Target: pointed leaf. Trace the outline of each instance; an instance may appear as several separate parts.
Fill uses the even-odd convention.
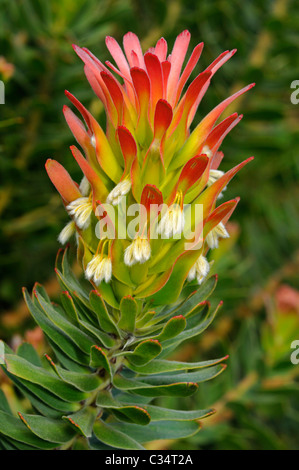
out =
[[[184,316],[182,315],[177,315],[179,316],[175,316],[168,321],[164,327],[162,331],[157,337],[158,341],[163,341],[168,340],[175,337],[179,334],[185,329],[186,325],[186,320]]]
[[[135,328],[135,322],[138,311],[138,309],[137,302],[130,296],[126,296],[128,297],[123,297],[120,303],[120,307],[121,317],[118,324],[118,327],[126,331],[133,332]]]
[[[134,450],[142,450],[143,448],[138,442],[131,438],[127,436],[127,434],[119,431],[117,428],[113,428],[112,426],[101,420],[98,420],[94,426],[94,433],[97,438],[98,439],[105,444],[119,449]]]
[[[36,448],[45,450],[50,449],[54,449],[58,443],[52,443],[39,438],[25,427],[23,423],[20,422],[20,420],[11,415],[4,412],[0,411],[0,435],[2,434],[7,437],[22,443],[27,444]]]
[[[144,375],[156,374],[179,371],[185,370],[185,371],[189,370],[200,369],[218,364],[222,362],[228,358],[228,355],[219,359],[192,363],[186,362],[172,361],[160,359],[157,359],[148,364],[139,367],[129,364],[127,367],[139,374],[146,374]]]
[[[125,405],[116,401],[108,392],[104,391],[98,394],[97,401],[97,405],[101,408],[109,409],[119,420],[142,425],[147,425],[151,419],[147,411],[139,406],[128,404],[130,405]]]
[[[92,430],[99,411],[96,407],[87,406],[84,407],[76,413],[68,416],[64,416],[63,419],[72,425],[75,430],[86,437],[90,437],[92,434]]]
[[[112,426],[134,439],[138,439],[138,441],[143,443],[163,439],[175,439],[184,438],[196,434],[200,429],[200,424],[194,421],[161,421],[157,422],[152,422],[147,426],[139,426],[135,424],[115,423]]]
[[[58,420],[55,420],[44,417],[43,416],[18,413],[20,418],[30,431],[37,436],[43,440],[55,443],[64,444],[70,441],[74,437],[75,433],[68,425]]]
[[[189,382],[177,383],[162,385],[155,385],[147,384],[143,382],[137,380],[127,379],[119,375],[115,375],[113,380],[114,386],[121,390],[127,390],[134,393],[144,396],[150,397],[171,396],[179,396],[177,397],[189,396],[193,394],[197,391],[198,387],[196,383]]]
[[[111,375],[111,369],[109,361],[105,353],[101,348],[97,346],[93,346],[91,349],[90,363],[91,367],[98,368],[102,368],[107,372],[110,377]]]
[[[123,353],[129,362],[136,366],[141,366],[147,364],[160,354],[162,347],[159,341],[155,340],[149,339],[138,344],[133,353],[127,352],[129,353]]]
[[[119,334],[118,329],[114,322],[109,314],[104,301],[102,297],[98,291],[94,290],[90,292],[90,304],[97,316],[99,324],[102,330],[108,333],[114,333]]]

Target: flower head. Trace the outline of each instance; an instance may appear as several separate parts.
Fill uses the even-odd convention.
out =
[[[88,264],[85,271],[85,275],[88,280],[93,280],[96,285],[98,285],[103,281],[109,283],[112,277],[112,263],[110,257],[100,254],[96,254]]]
[[[197,279],[198,284],[202,284],[202,283],[207,276],[210,270],[210,266],[209,263],[206,258],[202,255],[200,255],[190,270],[187,278],[190,283],[193,279]]]
[[[209,264],[203,254],[198,258],[198,248],[188,255],[184,236],[195,247],[200,239],[205,240],[205,249],[218,247],[218,239],[228,237],[225,225],[238,203],[237,198],[217,206],[217,201],[232,178],[250,159],[246,160],[225,173],[219,168],[223,157],[220,147],[224,138],[238,123],[242,116],[234,113],[217,123],[221,115],[231,103],[255,84],[247,86],[227,98],[208,113],[192,130],[191,126],[199,106],[215,74],[234,54],[237,50],[225,51],[192,80],[188,81],[199,61],[204,43],[199,43],[185,61],[191,34],[184,30],[176,39],[172,51],[168,52],[168,45],[164,38],[159,39],[155,46],[144,52],[136,35],[130,31],[123,37],[123,49],[113,37],[106,37],[106,45],[114,61],[103,63],[87,49],[74,46],[75,51],[83,62],[87,79],[106,110],[106,132],[88,110],[67,90],[66,95],[81,117],[67,106],[63,107],[65,118],[82,152],[72,145],[71,150],[84,176],[80,185],[74,182],[65,169],[57,162],[49,160],[46,165],[49,176],[61,195],[64,204],[77,228],[78,254],[84,265],[91,252],[93,257],[86,267],[86,277],[100,286],[102,281],[111,282],[111,293],[104,289],[101,293],[109,304],[119,301],[118,295],[153,296],[165,286],[163,301],[177,300],[185,282],[196,279],[200,284],[209,272]],[[98,242],[97,233],[85,229],[90,226],[91,218],[105,219],[115,238],[110,255],[96,250]],[[124,207],[120,202],[124,196],[127,203],[146,207],[133,237],[130,224],[132,216],[123,221]],[[68,225],[59,237],[62,243],[70,236],[73,225]],[[112,205],[115,217],[104,216],[106,203]],[[144,263],[144,275],[136,279],[142,271],[133,266]],[[203,208],[201,213],[194,210],[198,204]],[[181,282],[173,283],[173,276],[178,276]],[[151,212],[151,205],[158,207],[156,211]],[[103,211],[96,212],[95,207],[101,207]],[[155,240],[151,241],[152,227]],[[113,259],[113,279],[111,259]]]
[[[75,225],[74,221],[70,221],[62,230],[58,236],[58,240],[62,245],[66,244],[69,240],[76,232]]]
[[[170,206],[162,217],[157,229],[157,232],[166,237],[169,238],[182,233],[184,226],[185,220],[184,213],[179,204],[175,203]]]
[[[209,232],[206,238],[206,241],[208,245],[211,249],[217,248],[219,244],[218,240],[220,239],[218,238],[228,238],[229,234],[226,229],[223,223],[221,221],[216,227]]]
[[[131,266],[137,263],[144,263],[149,260],[151,253],[150,243],[147,238],[136,237],[132,242],[126,249],[124,255],[124,261],[127,266]]]
[[[131,181],[127,179],[125,179],[116,185],[113,189],[109,194],[107,198],[106,202],[113,205],[118,205],[121,200],[122,196],[123,197],[130,191],[131,187]]]
[[[81,229],[85,229],[89,226],[90,222],[90,218],[92,213],[92,204],[89,197],[81,197],[77,199],[68,204],[66,208],[69,214],[69,215],[73,216],[75,222],[77,226]]]

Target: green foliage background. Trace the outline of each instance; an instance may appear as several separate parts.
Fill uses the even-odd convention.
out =
[[[49,282],[53,275],[54,260],[58,245],[56,238],[67,218],[59,198],[47,177],[44,166],[47,157],[55,158],[66,166],[76,180],[80,180],[80,173],[67,147],[74,142],[62,115],[62,107],[65,102],[64,89],[70,90],[103,122],[103,110],[85,80],[82,64],[72,50],[71,43],[88,47],[102,60],[109,59],[104,40],[106,34],[120,39],[129,29],[139,35],[146,50],[162,35],[172,45],[177,34],[187,28],[192,34],[191,47],[204,40],[205,46],[197,72],[204,69],[218,54],[227,49],[238,48],[238,53],[217,74],[199,109],[196,122],[219,102],[246,84],[255,81],[256,87],[233,105],[231,111],[243,112],[244,118],[222,145],[225,156],[222,169],[226,170],[253,154],[256,159],[232,182],[224,197],[242,196],[234,218],[239,225],[234,236],[219,247],[219,259],[212,268],[221,277],[215,295],[224,300],[224,311],[203,343],[186,346],[180,353],[193,360],[215,357],[230,352],[228,371],[215,381],[202,386],[197,396],[185,404],[191,408],[196,406],[194,399],[203,408],[217,403],[220,417],[207,419],[200,434],[182,442],[166,442],[152,445],[168,448],[209,449],[270,449],[298,448],[299,414],[299,367],[290,363],[291,342],[299,338],[298,301],[288,314],[280,310],[276,300],[277,290],[282,283],[298,289],[298,239],[299,107],[290,102],[291,82],[299,78],[299,9],[296,0],[270,0],[245,2],[218,0],[174,0],[170,2],[140,0],[0,0],[0,55],[15,67],[12,76],[7,78],[0,65],[0,79],[5,81],[6,103],[0,106],[0,209],[1,219],[0,234],[1,296],[0,336],[12,340],[15,334],[23,335],[26,329],[33,327],[30,319],[18,317],[22,285],[32,288],[34,281]],[[7,322],[8,315],[14,315],[15,322]]]

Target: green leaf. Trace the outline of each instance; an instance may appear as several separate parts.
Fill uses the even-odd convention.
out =
[[[50,344],[51,348],[55,354],[56,357],[60,364],[65,368],[73,371],[85,373],[88,371],[89,373],[89,368],[86,367],[73,360],[68,356],[49,338],[48,337],[49,346]]]
[[[176,316],[175,316],[168,321],[164,327],[161,333],[156,337],[154,337],[160,341],[163,341],[171,339],[175,337],[179,334],[185,329],[186,325],[186,320],[184,316],[180,315]]]
[[[0,388],[0,410],[5,412],[9,414],[12,414],[12,412],[11,410],[7,399],[6,396],[2,390]]]
[[[69,442],[75,435],[75,433],[69,425],[60,420],[55,420],[47,418],[42,416],[25,414],[18,413],[20,418],[30,431],[41,439],[55,443],[63,444]]]
[[[96,405],[102,408],[109,409],[119,420],[142,425],[146,425],[150,422],[151,418],[149,414],[145,409],[135,405],[128,404],[128,405],[121,403],[114,399],[110,393],[105,391],[103,391],[98,394]]]
[[[196,286],[187,286],[183,291],[183,295],[188,295],[188,291],[191,292],[188,297],[183,303],[178,310],[180,314],[186,316],[195,308],[202,302],[208,299],[213,292],[217,284],[218,276],[215,274],[207,279],[203,284],[198,287]]]
[[[82,302],[76,292],[74,292],[72,296],[78,317],[79,321],[81,320],[91,324],[93,326],[97,328],[99,327],[99,325],[97,317],[94,311],[89,308],[84,304]]]
[[[217,275],[213,275],[206,280],[202,285],[188,285],[183,289],[178,301],[173,305],[167,306],[163,308],[161,312],[157,314],[156,319],[163,320],[169,316],[177,313],[182,315],[188,317],[196,307],[199,308],[202,302],[206,301],[206,299],[210,297],[216,287],[218,278]],[[179,300],[183,298],[183,301]]]
[[[136,329],[141,328],[148,324],[151,320],[155,319],[156,313],[155,311],[149,311],[147,312],[146,312],[144,316],[143,316],[139,319],[136,322]]]
[[[193,394],[197,391],[198,387],[196,383],[189,382],[185,383],[175,383],[163,385],[154,385],[142,382],[135,380],[125,378],[119,375],[115,375],[113,381],[115,387],[121,390],[128,391],[144,396],[152,397],[167,396],[189,396]]]
[[[18,347],[17,351],[17,355],[25,359],[29,362],[39,367],[42,366],[41,360],[40,359],[36,351],[32,345],[28,343],[23,343]]]
[[[34,285],[34,290],[40,294],[48,303],[51,303],[51,300],[46,290],[42,285],[37,282]]]
[[[136,366],[141,366],[147,364],[160,354],[162,350],[162,347],[158,340],[149,339],[139,343],[135,349],[132,353],[129,351],[123,353],[129,362]]]
[[[115,423],[111,425],[116,428],[121,432],[140,442],[144,443],[155,440],[166,439],[174,439],[185,438],[193,435],[200,430],[200,424],[193,421],[160,421],[158,422],[152,422],[147,426],[140,426],[135,424]]]
[[[147,404],[151,402],[153,399],[153,397],[147,397],[139,395],[124,392],[120,392],[116,390],[115,400],[116,399],[120,402],[124,404],[128,404],[137,405],[143,407]]]
[[[67,290],[71,293],[75,292],[85,306],[89,308],[89,297],[86,291],[82,288],[82,284],[78,281],[69,265],[68,258],[68,247],[62,252],[62,258],[61,265],[63,281],[66,280],[66,286]]]
[[[62,417],[64,420],[71,424],[74,429],[78,432],[86,437],[91,437],[92,433],[93,426],[96,419],[99,411],[97,408],[90,406],[86,406],[77,412],[71,415]]]
[[[58,443],[52,443],[39,438],[25,427],[19,420],[13,416],[2,411],[0,411],[0,433],[7,437],[23,443],[27,444],[36,448],[47,450],[48,449],[53,449],[57,447]]]
[[[43,415],[55,419],[61,417],[63,413],[68,412],[74,411],[77,409],[78,405],[67,403],[55,397],[42,389],[34,389],[34,392],[29,389],[26,382],[19,380],[14,376],[5,370],[6,375],[10,378],[13,383],[17,386],[19,391],[27,398],[35,409],[39,411]],[[43,393],[41,398],[37,395],[37,391]],[[51,399],[53,398],[54,405],[52,408],[52,401],[48,399],[50,394]],[[30,387],[33,384],[28,383]],[[46,397],[43,397],[45,393]]]
[[[168,375],[160,374],[155,376],[153,375],[146,377],[138,377],[138,381],[142,383],[144,382],[148,385],[169,385],[177,383],[186,382],[190,382],[199,383],[204,382],[211,379],[215,377],[224,371],[227,365],[222,364],[218,364],[218,365],[202,369],[197,370],[194,372],[184,373],[173,375]]]
[[[113,427],[105,422],[100,420],[95,423],[94,428],[94,433],[97,439],[105,444],[119,449],[136,450],[142,450],[143,448],[138,442],[127,435],[126,432],[122,432],[118,430],[118,426],[122,423],[118,423],[117,427]]]
[[[75,387],[79,390],[83,392],[91,392],[96,390],[103,383],[99,376],[95,373],[84,373],[69,371],[55,364],[51,358],[47,354],[45,356],[50,365],[53,369],[59,378]]]
[[[116,278],[121,282],[126,285],[134,288],[135,286],[131,279],[130,274],[130,270],[128,266],[124,263],[124,259],[123,254],[126,247],[125,245],[125,241],[121,239],[116,238],[113,242],[111,248],[111,252],[113,268],[113,273]]]
[[[95,343],[93,341],[91,338],[70,322],[64,316],[60,314],[53,308],[52,304],[48,304],[37,292],[34,292],[41,306],[48,318],[68,336],[73,340],[73,341],[84,353],[89,354],[91,346]]]
[[[27,390],[32,393],[38,398],[44,402],[45,404],[50,406],[56,410],[66,413],[70,413],[76,411],[80,406],[80,402],[71,402],[65,401],[61,399],[41,386],[26,380],[20,379],[21,383],[25,386]]]
[[[87,294],[82,288],[82,287],[74,277],[72,273],[69,277],[64,276],[60,270],[59,269],[55,269],[55,271],[59,281],[62,288],[67,291],[72,295],[76,292],[78,297],[83,304],[88,308],[89,306],[89,298]]]
[[[207,317],[201,322],[192,328],[187,328],[175,338],[165,341],[163,345],[163,355],[167,355],[169,353],[168,349],[169,349],[173,346],[177,347],[180,343],[184,341],[195,337],[202,333],[211,324],[219,310],[222,305],[222,301],[214,311],[209,312]],[[194,321],[197,321],[196,317],[194,317]]]
[[[14,441],[7,439],[0,435],[0,450],[18,450],[18,447],[16,446],[17,442],[18,441]],[[31,447],[31,449],[35,450],[35,449]]]
[[[60,297],[61,298],[61,302],[68,319],[73,325],[78,326],[79,326],[79,319],[78,315],[74,301],[72,297],[69,293],[68,291],[63,291]]]
[[[170,372],[185,370],[200,369],[211,366],[215,365],[227,359],[229,357],[225,355],[225,357],[218,359],[200,362],[191,363],[165,360],[157,359],[146,365],[138,367],[134,365],[130,364],[127,365],[128,368],[140,374],[156,374]]]
[[[109,377],[112,375],[109,361],[105,353],[101,348],[97,346],[93,346],[91,349],[90,362],[91,367],[98,368],[102,368],[108,373]]]
[[[109,305],[113,308],[119,309],[119,304],[117,300],[114,292],[110,284],[108,284],[104,282],[102,282],[97,288],[100,293],[103,297],[106,303]]]
[[[175,302],[178,298],[180,294],[188,273],[192,266],[195,262],[198,255],[197,250],[189,250],[181,254],[177,259],[172,270],[168,280],[163,287],[151,295],[151,293],[147,293],[143,296],[151,296],[150,300],[153,306],[158,305],[162,305],[169,304]]]
[[[25,301],[32,315],[36,322],[41,328],[46,335],[68,356],[76,362],[88,365],[89,361],[88,356],[82,353],[78,347],[71,341],[69,339],[61,329],[56,326],[35,306],[30,297],[26,289],[24,289],[23,292]]]
[[[9,372],[5,366],[1,366],[5,373],[10,379],[18,388],[30,401],[34,407],[46,416],[54,418],[61,416],[61,411],[65,413],[66,412],[68,413],[76,411],[80,405],[77,403],[72,403],[62,400],[45,389],[35,384],[23,379],[21,379]],[[8,355],[13,352],[5,343],[5,354]]]
[[[119,328],[129,332],[133,332],[135,328],[135,323],[138,311],[138,306],[136,300],[129,296],[121,298],[120,307],[121,317],[118,324]]]
[[[109,446],[100,441],[96,438],[94,434],[93,435],[88,441],[89,448],[92,450],[108,451],[119,450],[115,447]]]
[[[100,343],[100,345],[102,345],[107,348],[112,348],[115,344],[115,342],[112,337],[107,334],[103,332],[98,328],[93,326],[91,323],[81,320],[80,321],[80,325],[81,325],[93,335]],[[92,344],[94,345],[94,341]]]
[[[215,413],[214,409],[201,410],[191,411],[185,411],[172,409],[168,409],[151,405],[146,405],[143,407],[147,410],[151,417],[151,421],[161,421],[165,420],[178,421],[189,421],[202,419],[207,417]]]
[[[90,292],[90,304],[97,316],[99,324],[102,330],[108,333],[115,333],[119,336],[119,332],[117,327],[109,314],[104,301],[102,297],[98,291],[94,290]]]
[[[42,387],[50,391],[50,392],[68,402],[77,402],[86,399],[88,395],[75,389],[74,387],[64,382],[51,373],[40,367],[35,366],[26,360],[15,355],[7,354],[5,358],[7,370],[12,374],[20,378]]]

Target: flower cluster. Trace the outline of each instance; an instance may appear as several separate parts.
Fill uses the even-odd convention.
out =
[[[234,100],[253,86],[249,85],[223,101],[198,123],[191,132],[190,128],[198,107],[218,69],[235,54],[235,50],[224,52],[187,86],[188,79],[197,65],[203,49],[203,43],[197,44],[183,68],[190,40],[190,33],[184,30],[177,38],[169,55],[166,39],[162,38],[144,54],[136,34],[130,32],[123,37],[123,50],[114,38],[106,37],[106,44],[116,64],[108,61],[104,64],[85,48],[73,47],[84,63],[85,74],[93,90],[104,105],[107,121],[105,132],[87,109],[67,90],[66,95],[79,113],[82,119],[69,107],[64,107],[65,118],[82,152],[75,145],[70,148],[84,175],[80,185],[74,182],[65,169],[56,161],[48,160],[46,166],[50,178],[60,193],[67,211],[72,220],[59,234],[59,241],[64,244],[76,231],[79,257],[82,261],[87,279],[96,285],[107,302],[113,305],[113,299],[126,295],[144,298],[175,285],[174,299],[178,297],[185,283],[192,282],[202,283],[209,272],[208,251],[218,247],[218,240],[229,236],[225,226],[238,202],[238,198],[217,205],[217,201],[233,176],[248,162],[250,158],[225,173],[218,169],[223,157],[219,149],[224,138],[239,122],[243,116],[234,113],[217,124],[219,117]],[[114,226],[115,239],[108,242],[95,236],[95,225],[102,218],[97,215],[96,207],[110,203],[117,212],[124,197],[127,204],[139,204],[146,208],[145,218],[148,223],[151,205],[167,204],[167,211],[158,211],[154,222],[158,236],[151,240],[148,224],[141,224],[133,239],[120,240],[116,235],[120,227]],[[187,250],[182,233],[186,223],[185,205],[192,207],[202,205],[202,220],[193,220],[191,228],[202,227],[192,241],[193,250]]]

